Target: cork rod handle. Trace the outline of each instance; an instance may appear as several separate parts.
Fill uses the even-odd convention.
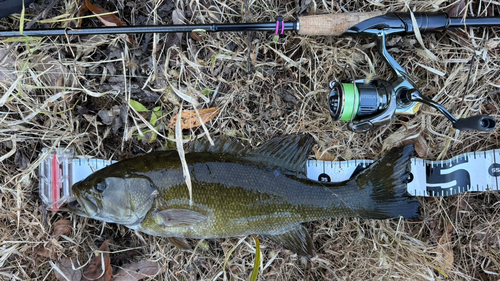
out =
[[[385,14],[385,12],[357,12],[355,13],[347,13],[329,14],[309,16],[299,17],[299,29],[298,34],[303,35],[312,35],[310,36],[324,35],[337,36],[342,34],[351,27],[361,22],[374,17],[380,16]]]

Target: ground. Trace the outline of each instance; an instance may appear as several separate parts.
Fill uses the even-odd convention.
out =
[[[211,280],[216,279],[247,280],[252,272],[256,244],[251,237],[190,242],[195,250],[186,252],[178,250],[165,239],[137,233],[124,227],[75,216],[67,212],[46,212],[38,195],[38,161],[42,148],[73,148],[78,155],[117,160],[172,146],[173,132],[168,126],[179,110],[220,108],[218,115],[201,127],[183,130],[184,139],[222,135],[234,136],[249,146],[257,146],[272,137],[307,132],[316,139],[318,152],[333,160],[360,159],[378,159],[404,139],[417,145],[419,157],[430,160],[448,159],[461,153],[499,148],[498,129],[490,133],[455,131],[448,120],[432,108],[424,105],[416,115],[397,116],[390,126],[367,133],[352,133],[346,123],[333,121],[327,108],[328,82],[352,77],[391,79],[393,74],[379,55],[372,39],[364,37],[303,36],[290,32],[276,38],[272,32],[222,33],[142,34],[127,36],[108,35],[52,37],[0,40],[0,277],[6,280],[55,280],[54,266],[65,257],[73,257],[83,264],[89,261],[104,240],[110,239],[111,263],[114,267],[143,260],[157,260],[164,270],[155,280]],[[316,256],[308,261],[266,239],[261,239],[262,257],[259,280],[435,280],[498,280],[500,275],[500,195],[497,190],[432,199],[419,198],[422,208],[420,217],[410,220],[374,220],[335,218],[306,224],[315,242]],[[388,50],[407,71],[423,94],[442,104],[458,117],[484,114],[499,118],[499,28],[465,28],[442,33],[389,37]],[[461,16],[500,16],[500,5],[495,1],[455,2],[431,1],[270,1],[162,1],[96,0],[91,3],[112,12],[127,25],[164,24],[271,22],[281,15],[288,21],[314,14],[380,11],[403,12],[411,11],[444,12]],[[75,27],[79,1],[37,1],[26,10],[24,25],[33,29]],[[0,29],[18,29],[23,23],[19,15],[0,19]],[[61,220],[71,220],[71,233],[54,238],[54,223]],[[103,26],[96,17],[82,19],[83,27]],[[130,100],[139,101],[148,111],[138,112],[128,105]],[[53,254],[43,253],[40,248],[53,249]],[[152,114],[158,117],[156,122],[151,121]]]

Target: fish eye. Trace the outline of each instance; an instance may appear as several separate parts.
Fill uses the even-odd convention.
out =
[[[95,188],[97,192],[101,193],[105,191],[106,187],[104,182],[101,182],[100,184],[99,182]]]

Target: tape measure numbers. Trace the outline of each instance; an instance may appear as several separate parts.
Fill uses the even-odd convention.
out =
[[[409,193],[414,196],[437,197],[448,196],[465,192],[475,192],[491,190],[499,190],[500,162],[500,150],[488,150],[490,151],[465,153],[452,158],[448,160],[436,161],[430,161],[417,158],[411,158],[411,172],[407,188]],[[307,163],[307,177],[313,180],[332,182],[339,182],[347,180],[360,171],[368,167],[374,161],[370,160],[330,161],[310,160]]]

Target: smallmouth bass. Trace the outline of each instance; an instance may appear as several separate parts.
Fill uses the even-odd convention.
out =
[[[246,150],[237,143],[220,139],[213,148],[206,142],[195,142],[194,151],[185,155],[191,177],[193,197],[191,205],[180,161],[177,151],[158,151],[118,162],[95,172],[84,180],[73,185],[72,189],[77,201],[69,205],[71,211],[83,216],[108,222],[121,224],[148,234],[166,237],[177,246],[183,249],[189,248],[185,238],[203,239],[242,236],[254,234],[264,236],[301,255],[311,257],[313,253],[311,236],[300,223],[338,216],[380,219],[399,217],[410,218],[418,215],[419,204],[416,198],[409,195],[405,189],[409,171],[410,158],[413,154],[413,145],[395,149],[350,180],[340,183],[331,183],[315,181],[306,178],[305,173],[307,157],[314,143],[311,135],[293,135],[273,139],[254,150]]]

